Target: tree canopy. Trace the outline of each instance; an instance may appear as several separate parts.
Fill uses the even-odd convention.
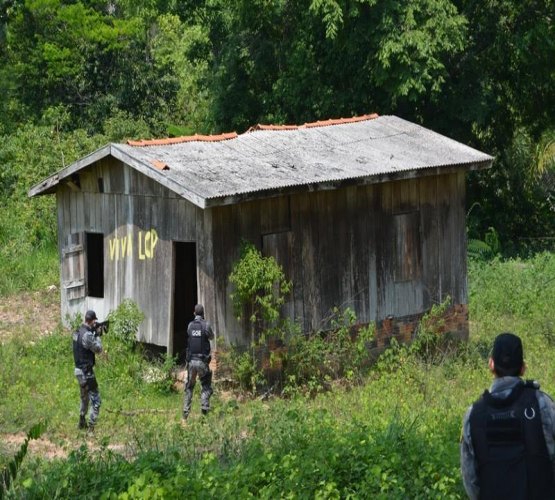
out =
[[[555,186],[555,35],[553,22],[554,0],[319,0],[0,0],[0,134],[4,134],[0,158],[13,157],[29,127],[54,127],[61,144],[80,135],[95,143],[102,138],[118,140],[136,135],[160,136],[243,130],[256,123],[296,123],[368,113],[397,114],[497,156],[492,169],[469,176],[470,236],[480,239],[493,228],[499,235],[502,248],[509,252],[519,251],[521,239],[553,235]],[[19,170],[0,163],[0,190],[11,197]],[[26,173],[22,179],[36,178],[62,165],[37,161],[35,174]]]

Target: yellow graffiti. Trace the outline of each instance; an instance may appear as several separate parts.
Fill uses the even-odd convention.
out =
[[[152,259],[154,256],[154,249],[158,241],[158,237],[156,232],[153,228],[149,231],[145,232],[144,239],[144,246],[143,243],[143,235],[141,230],[139,233],[139,260]]]
[[[122,257],[125,256],[130,257],[132,254],[132,240],[131,235],[128,235],[127,237],[120,240],[121,246],[121,253]]]
[[[133,255],[133,234],[131,233],[121,237],[114,237],[108,240],[110,260],[120,260]],[[155,255],[154,250],[158,241],[158,237],[157,232],[153,229],[145,231],[143,236],[143,231],[138,231],[138,257],[140,260],[153,259]]]
[[[119,252],[118,237],[109,240],[110,257],[110,260],[114,260],[114,256],[118,261],[119,257]]]

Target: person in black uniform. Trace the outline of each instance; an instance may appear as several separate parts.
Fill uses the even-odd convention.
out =
[[[95,354],[102,353],[102,345],[100,337],[96,331],[96,325],[97,317],[94,311],[90,310],[86,312],[84,322],[77,331],[73,332],[73,351],[75,366],[74,373],[80,386],[80,416],[78,425],[79,429],[94,429],[99,413],[101,402],[98,385],[93,368],[95,364]],[[90,404],[91,408],[88,425],[85,418]]]
[[[555,406],[550,396],[539,390],[539,384],[534,381],[524,381],[521,377],[526,370],[521,339],[512,333],[507,332],[496,336],[488,366],[495,377],[491,387],[468,410],[464,418],[461,440],[461,467],[464,487],[470,499],[510,500],[555,499],[554,467],[555,461]]]
[[[210,325],[204,318],[204,308],[202,304],[197,304],[194,309],[195,319],[189,323],[187,331],[187,379],[185,385],[185,391],[183,411],[183,420],[187,419],[191,409],[193,391],[198,377],[201,383],[201,409],[203,414],[207,414],[210,408],[210,398],[213,392],[211,385],[212,377],[212,372],[209,367],[211,359],[211,346],[210,342],[214,337],[214,333]]]

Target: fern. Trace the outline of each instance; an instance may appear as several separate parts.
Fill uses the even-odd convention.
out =
[[[492,258],[494,255],[492,248],[484,241],[477,239],[469,239],[467,245],[467,249],[468,257],[472,259],[481,260],[486,260]]]

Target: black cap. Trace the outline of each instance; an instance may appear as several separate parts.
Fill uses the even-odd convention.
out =
[[[521,339],[515,334],[507,332],[499,334],[495,339],[492,351],[492,358],[496,367],[502,368],[506,370],[520,370],[523,365],[523,349]]]
[[[85,315],[85,321],[89,321],[98,319],[94,310],[88,310]]]

